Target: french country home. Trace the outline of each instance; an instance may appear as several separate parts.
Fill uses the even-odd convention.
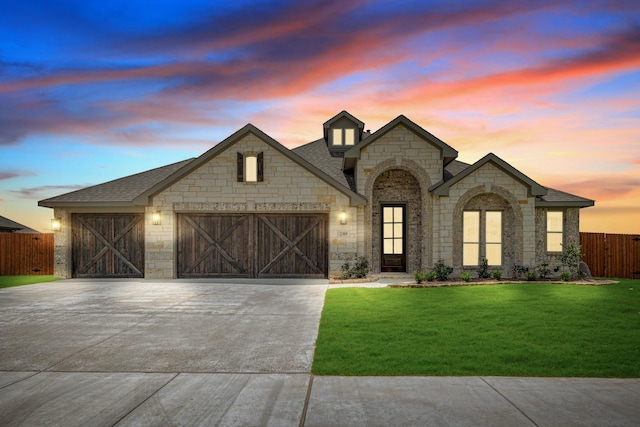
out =
[[[322,125],[322,138],[290,150],[250,123],[200,156],[40,201],[38,205],[54,209],[55,235],[55,275],[61,277],[142,277],[155,279],[229,277],[327,277],[338,274],[344,262],[366,256],[374,273],[414,271],[431,267],[440,260],[460,271],[475,271],[484,258],[491,268],[510,273],[515,265],[534,266],[558,256],[571,239],[578,241],[580,208],[594,206],[594,201],[541,185],[491,152],[473,164],[456,161],[459,152],[401,114],[374,133],[365,130],[364,123],[344,110]]]

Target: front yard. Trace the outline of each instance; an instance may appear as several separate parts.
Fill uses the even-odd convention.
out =
[[[547,376],[570,377],[640,377],[640,280],[621,280],[618,284],[599,286],[530,283],[456,287],[422,288],[350,288],[330,289],[326,295],[313,367],[313,374],[326,375]]]
[[[53,281],[60,280],[52,275],[24,275],[22,276],[0,276],[0,288],[5,288],[9,287],[26,285]]]

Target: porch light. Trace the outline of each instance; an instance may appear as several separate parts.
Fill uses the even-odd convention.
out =
[[[61,230],[61,220],[56,218],[52,219],[51,220],[51,229],[53,232],[57,232]]]
[[[152,224],[155,225],[161,225],[161,215],[160,211],[159,211],[152,213]]]
[[[346,225],[347,223],[347,215],[345,211],[341,211],[339,215],[340,220],[340,224],[342,225]]]

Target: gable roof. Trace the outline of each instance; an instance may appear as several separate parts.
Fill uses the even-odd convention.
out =
[[[182,167],[164,179],[158,182],[146,191],[136,197],[133,202],[138,205],[146,205],[150,204],[151,198],[176,182],[221,153],[225,151],[248,134],[253,134],[265,143],[302,167],[349,197],[353,206],[361,206],[366,204],[366,198],[349,189],[348,185],[345,186],[345,182],[340,182],[339,177],[335,177],[330,175],[291,150],[290,150],[263,132],[252,124],[248,124],[197,158]]]
[[[441,157],[445,165],[451,162],[458,156],[458,152],[450,146],[403,115],[401,115],[396,118],[344,153],[343,169],[349,169],[353,168],[357,159],[360,159],[360,154],[362,149],[379,139],[392,129],[401,124],[417,135],[430,143],[441,151]]]
[[[429,189],[433,194],[441,196],[448,196],[451,187],[475,171],[479,169],[489,162],[523,184],[528,187],[528,192],[530,196],[542,196],[547,194],[547,189],[519,171],[497,156],[493,153],[489,153],[475,163],[448,179],[435,184]]]
[[[585,207],[594,206],[595,204],[594,200],[592,200],[551,188],[547,188],[548,191],[546,195],[540,196],[536,199],[536,207]]]
[[[37,205],[50,208],[61,207],[84,206],[132,206],[133,200],[153,187],[157,182],[161,181],[193,160],[193,158],[179,162],[121,178],[39,201]]]
[[[0,231],[6,232],[29,233],[39,233],[38,231],[30,228],[0,215]]]
[[[328,137],[328,131],[333,123],[334,123],[342,118],[345,118],[353,122],[358,126],[359,130],[359,134],[362,135],[364,128],[364,123],[349,113],[345,109],[327,121],[323,125],[323,132],[325,141]]]

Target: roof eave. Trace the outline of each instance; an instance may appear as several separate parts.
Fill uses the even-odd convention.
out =
[[[38,206],[43,207],[51,208],[86,207],[128,207],[141,206],[141,204],[138,204],[133,201],[93,201],[89,202],[69,201],[51,201],[43,200],[38,202]]]
[[[573,207],[582,208],[591,207],[595,205],[595,201],[591,200],[575,201],[546,201],[537,199],[535,203],[535,207]]]

